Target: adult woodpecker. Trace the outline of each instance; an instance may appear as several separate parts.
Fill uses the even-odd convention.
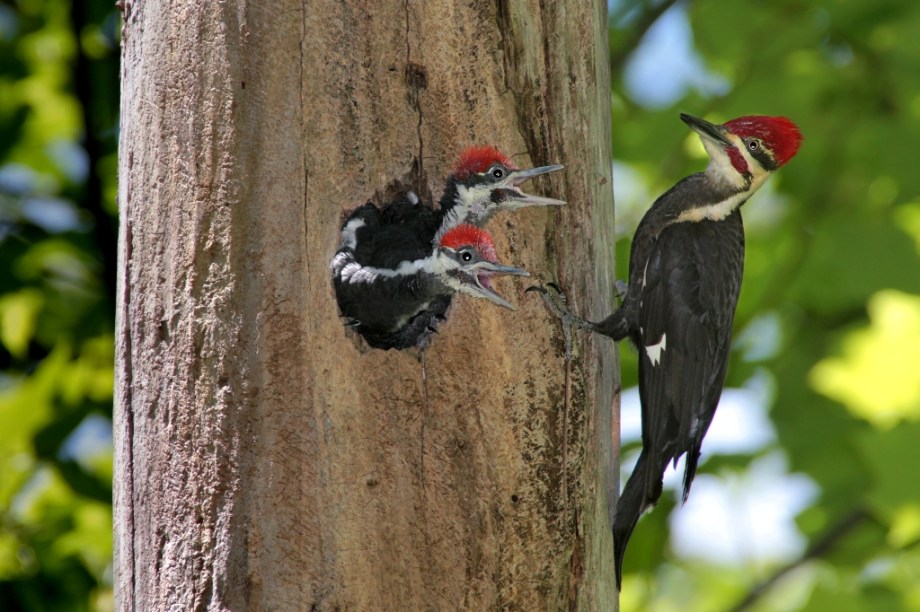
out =
[[[401,348],[424,346],[427,337],[434,331],[432,305],[459,292],[482,298],[510,309],[515,308],[492,289],[492,278],[501,275],[530,276],[525,270],[499,264],[492,240],[487,231],[468,224],[458,225],[441,236],[435,246],[422,252],[414,236],[407,236],[406,226],[382,224],[382,212],[369,202],[353,213],[343,227],[341,245],[331,263],[335,290],[340,312],[373,348]]]
[[[688,496],[700,456],[701,446],[721,395],[729,356],[733,318],[742,280],[744,249],[743,225],[739,209],[767,178],[795,155],[803,138],[794,123],[784,117],[746,116],[718,125],[681,113],[680,118],[699,135],[710,159],[706,171],[685,177],[655,201],[638,225],[631,247],[628,285],[622,306],[605,319],[594,324],[567,313],[563,295],[557,297],[540,288],[550,306],[563,320],[619,341],[628,337],[639,350],[639,382],[642,411],[642,452],[619,500],[613,526],[617,586],[621,585],[623,559],[629,539],[641,513],[655,505],[662,492],[663,474],[668,464],[687,453],[683,484],[683,501]]]
[[[557,165],[521,170],[499,151],[492,147],[482,146],[465,149],[448,179],[438,209],[421,202],[414,193],[408,192],[379,209],[369,203],[353,212],[343,225],[340,254],[347,244],[355,261],[370,267],[395,269],[403,262],[426,258],[448,232],[462,224],[481,226],[496,213],[503,210],[516,210],[524,207],[562,205],[564,201],[527,194],[519,187],[528,179],[563,168]],[[445,317],[451,302],[451,294],[441,294],[431,300],[423,310],[417,312],[396,330],[386,329],[361,320],[342,311],[364,336],[372,347],[385,349],[394,348],[424,347]],[[347,232],[350,222],[361,219],[362,225]]]

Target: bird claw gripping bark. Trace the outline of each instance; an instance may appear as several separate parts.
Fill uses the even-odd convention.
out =
[[[531,286],[524,292],[538,292],[553,314],[561,321],[563,330],[565,350],[565,358],[567,362],[571,360],[572,354],[572,347],[571,330],[573,326],[584,329],[590,328],[590,324],[582,319],[572,314],[568,309],[566,296],[555,283],[547,283],[546,286]]]

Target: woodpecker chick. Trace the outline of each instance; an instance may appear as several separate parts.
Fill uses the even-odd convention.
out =
[[[342,245],[351,244],[350,250],[355,261],[372,267],[396,269],[403,261],[425,259],[450,230],[464,223],[480,226],[499,210],[514,210],[523,207],[561,205],[562,201],[523,193],[520,187],[527,179],[563,168],[560,166],[549,166],[520,171],[503,154],[491,147],[473,147],[464,151],[456,167],[447,179],[444,194],[437,209],[424,203],[412,192],[406,193],[379,209],[370,203],[354,211],[343,226]],[[382,348],[425,347],[441,322],[445,320],[452,295],[439,295],[395,332],[370,328],[366,322],[359,327],[371,346]],[[353,220],[352,230],[345,231]],[[359,219],[364,225],[356,225]]]
[[[519,169],[497,149],[487,146],[469,148],[463,152],[457,165],[448,179],[440,203],[440,211],[443,218],[437,235],[442,235],[458,224],[467,223],[481,227],[498,212],[536,206],[563,206],[564,201],[525,193],[520,186],[527,181],[538,176],[563,169],[562,165],[552,165],[523,170]]]
[[[405,231],[403,237],[422,244],[433,245],[449,230],[463,223],[481,227],[499,211],[511,211],[533,206],[563,206],[564,201],[525,193],[520,186],[531,178],[562,169],[562,165],[553,165],[524,170],[519,169],[497,149],[489,146],[475,146],[463,151],[456,166],[446,180],[445,189],[436,209],[422,202],[410,191],[381,208],[380,219],[383,225],[389,227],[401,226]],[[364,240],[358,242],[358,250],[364,246]]]
[[[468,224],[459,225],[441,236],[434,248],[424,252],[405,226],[385,224],[380,209],[369,203],[353,213],[342,228],[340,248],[330,264],[340,313],[375,349],[425,347],[453,294],[462,293],[487,300],[513,310],[514,306],[495,292],[492,286],[493,277],[504,275],[530,276],[525,270],[499,264],[490,234],[484,230]],[[444,303],[443,312],[432,307]]]
[[[552,309],[564,322],[619,340],[628,338],[638,347],[640,400],[642,407],[642,450],[637,464],[617,503],[613,529],[617,586],[621,585],[623,560],[628,541],[641,513],[655,505],[661,495],[663,475],[667,465],[687,453],[682,496],[686,501],[700,457],[701,446],[721,395],[728,362],[733,319],[741,285],[744,253],[744,233],[739,207],[778,169],[795,155],[803,138],[794,123],[784,117],[746,116],[718,125],[681,113],[680,118],[699,135],[710,158],[706,171],[686,177],[655,201],[638,225],[631,247],[628,285],[622,306],[601,322],[593,323],[568,313],[563,296],[539,288]]]

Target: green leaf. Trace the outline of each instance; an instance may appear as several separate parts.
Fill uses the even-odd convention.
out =
[[[42,294],[37,289],[24,289],[14,293],[9,293],[0,297],[0,340],[10,353],[21,360],[26,356],[29,344],[34,335],[37,325],[37,321],[44,302]]]
[[[920,298],[896,291],[887,290],[874,294],[869,301],[870,326],[850,332],[843,340],[842,354],[824,359],[813,367],[808,378],[816,390],[846,405],[853,414],[866,419],[880,427],[890,427],[903,419],[920,420],[920,377],[917,372],[920,361],[920,343],[909,339],[920,339]]]
[[[917,503],[920,498],[920,470],[914,469],[920,444],[920,423],[908,423],[886,431],[870,430],[863,433],[858,439],[858,444],[870,470],[869,499],[873,506],[880,509],[885,515],[890,516],[900,507]]]
[[[908,273],[920,270],[920,263],[915,246],[907,235],[894,225],[890,217],[850,212],[846,214],[833,213],[819,220],[815,226],[807,229],[811,234],[808,250],[789,291],[790,297],[805,308],[812,310],[819,315],[829,317],[838,312],[861,307],[869,294],[891,288],[910,293],[920,293],[920,273]]]

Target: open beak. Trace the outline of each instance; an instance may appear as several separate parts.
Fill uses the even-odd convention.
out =
[[[511,172],[505,180],[507,188],[510,193],[509,200],[513,202],[515,208],[519,208],[529,206],[557,206],[565,204],[565,201],[528,194],[520,189],[520,185],[534,177],[563,169],[563,165],[551,165],[525,170],[516,170]]]
[[[734,146],[734,143],[727,137],[725,128],[711,123],[702,119],[681,112],[680,118],[692,129],[705,139],[721,145],[724,147]]]
[[[512,310],[517,310],[514,306],[496,293],[492,287],[492,279],[497,276],[505,275],[530,276],[526,270],[518,268],[485,261],[481,261],[464,269],[462,278],[468,293],[474,296],[486,299],[496,304]]]

